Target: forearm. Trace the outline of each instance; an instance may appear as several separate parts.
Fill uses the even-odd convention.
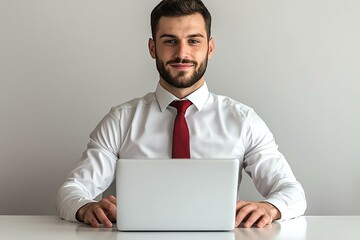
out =
[[[56,199],[57,212],[60,218],[64,219],[68,221],[79,221],[76,218],[76,214],[79,209],[86,204],[90,202],[94,202],[95,201],[89,197],[78,185],[71,181],[66,181],[61,187],[58,191]]]
[[[270,203],[276,207],[281,213],[281,220],[284,220],[300,216],[304,214],[306,207],[305,193],[301,185],[296,179],[289,165],[282,154],[277,151],[277,150],[274,144],[273,146],[263,150],[259,153],[253,155],[246,160],[246,172],[251,176],[256,187],[259,192],[265,199],[265,201]]]
[[[289,183],[280,183],[276,186],[274,188],[266,199],[266,201],[270,203],[276,207],[281,213],[281,218],[278,220],[286,220],[297,217],[303,215],[306,209],[307,205],[304,191],[300,183],[296,182],[291,182]]]

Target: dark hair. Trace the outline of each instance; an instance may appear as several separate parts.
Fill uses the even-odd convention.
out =
[[[153,10],[151,13],[151,26],[152,36],[155,41],[157,29],[158,31],[158,25],[160,18],[164,16],[168,17],[172,17],[183,16],[199,13],[203,16],[205,23],[206,31],[209,39],[211,35],[211,14],[201,0],[162,0]]]

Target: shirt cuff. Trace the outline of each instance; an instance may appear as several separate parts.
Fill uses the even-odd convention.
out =
[[[302,202],[296,203],[290,206],[289,206],[281,200],[275,198],[265,199],[264,201],[269,203],[276,207],[280,212],[281,216],[279,220],[278,218],[277,221],[283,221],[298,217],[304,214],[304,210],[302,210],[306,208],[306,206],[304,207]]]

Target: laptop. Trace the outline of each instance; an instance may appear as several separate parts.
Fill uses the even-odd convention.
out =
[[[124,231],[230,231],[234,229],[235,225],[236,204],[239,172],[239,161],[235,159],[118,159],[116,167],[117,222],[117,230]]]

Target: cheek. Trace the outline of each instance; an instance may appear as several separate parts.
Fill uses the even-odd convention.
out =
[[[156,52],[156,56],[159,58],[164,59],[169,58],[167,57],[171,56],[171,51],[169,49],[165,49],[160,47],[161,48],[158,48]]]
[[[206,58],[209,53],[208,48],[202,47],[203,48],[193,49],[195,50],[191,53],[193,53],[193,57],[197,58],[198,59],[202,59]]]
[[[208,53],[206,52],[207,53],[202,52],[196,55],[194,55],[195,60],[200,63],[201,62],[205,61],[206,57],[207,59]]]

